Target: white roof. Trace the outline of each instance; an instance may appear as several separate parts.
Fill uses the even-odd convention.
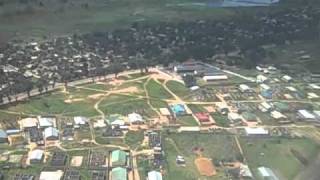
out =
[[[54,136],[54,137],[58,137],[59,136],[59,132],[56,128],[50,127],[49,127],[45,129],[44,132],[44,137],[46,138]]]
[[[309,86],[313,89],[320,89],[320,86],[316,84],[309,84]]]
[[[289,75],[285,75],[281,78],[288,81],[292,80],[292,77],[288,76]]]
[[[216,75],[214,76],[205,76],[202,78],[206,81],[211,80],[224,80],[228,79],[228,76],[224,75]]]
[[[21,127],[24,128],[37,127],[38,120],[36,119],[38,118],[27,118],[20,120],[20,122],[19,122]]]
[[[41,127],[55,127],[56,121],[57,120],[53,117],[38,117],[39,125]]]
[[[121,119],[118,119],[114,120],[112,123],[111,121],[111,125],[117,125],[121,126],[125,125],[125,124],[124,120]]]
[[[269,133],[269,131],[264,129],[264,128],[259,127],[255,128],[247,127],[245,128],[246,134],[251,135],[268,135]]]
[[[298,110],[298,112],[303,118],[308,119],[315,119],[315,116],[313,114],[306,110]]]
[[[228,119],[233,120],[241,119],[241,116],[237,113],[231,112],[229,113],[228,114]]]
[[[320,117],[320,111],[313,111],[313,112],[316,116]]]
[[[269,103],[265,102],[261,103],[260,105],[266,109],[271,109],[272,107]]]
[[[258,170],[260,174],[263,178],[267,178],[271,180],[278,180],[278,179],[270,168],[263,167],[259,167]]]
[[[307,93],[308,99],[319,98],[319,97],[316,93],[310,92],[311,93]]]
[[[269,90],[271,87],[265,84],[261,84],[260,87],[265,90]]]
[[[130,123],[135,122],[143,122],[144,121],[141,115],[136,113],[132,113],[128,115],[128,118]]]
[[[29,155],[29,160],[33,160],[33,159],[37,160],[41,160],[44,154],[44,151],[40,149],[36,149],[32,151],[31,151]]]
[[[257,78],[258,83],[259,82],[263,82],[267,80],[268,78],[262,75],[258,75]]]
[[[240,164],[240,176],[243,177],[253,177],[252,173],[248,166],[249,165]]]
[[[298,90],[294,87],[290,86],[285,88],[293,92],[296,92]]]
[[[160,113],[165,116],[170,116],[171,114],[169,110],[167,109],[169,108],[160,108]]]
[[[64,172],[62,170],[59,170],[55,171],[45,171],[41,172],[39,180],[58,180],[62,179]]]
[[[148,172],[148,180],[162,180],[162,176],[160,172],[156,171],[150,171],[152,172]]]
[[[280,112],[278,111],[272,111],[271,114],[272,117],[276,119],[286,118],[287,117]]]
[[[242,91],[246,91],[252,89],[247,85],[245,84],[241,84],[239,87]]]
[[[85,125],[87,122],[87,118],[85,117],[80,116],[76,116],[75,118],[74,116],[74,123],[77,125]]]

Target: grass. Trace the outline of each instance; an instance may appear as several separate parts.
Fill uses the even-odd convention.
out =
[[[124,140],[126,145],[130,146],[131,149],[135,149],[139,147],[141,144],[144,138],[144,132],[142,131],[128,131],[128,133],[126,133],[125,138]]]
[[[202,112],[207,112],[207,111],[203,106],[194,104],[188,104],[187,106],[190,108],[193,113]]]
[[[176,81],[171,80],[167,82],[166,85],[173,93],[182,98],[190,94],[190,90],[189,89],[185,87],[185,85],[181,83]]]
[[[227,127],[229,127],[229,121],[226,116],[223,115],[219,113],[212,113],[211,115],[215,121],[218,126]]]
[[[172,98],[172,97],[169,92],[166,91],[163,86],[154,80],[151,79],[148,83],[147,82],[146,88],[148,92],[148,95],[153,98],[164,99],[168,99]]]
[[[257,167],[261,166],[265,166],[271,168],[276,174],[281,179],[294,179],[294,178],[304,166],[299,160],[290,150],[294,150],[298,152],[306,159],[310,162],[318,154],[319,146],[312,141],[308,139],[292,139],[270,138],[257,138],[251,139],[247,138],[243,138],[239,140],[250,167],[253,171],[254,175],[258,178],[257,171]]]
[[[239,153],[233,138],[232,136],[227,136],[207,134],[191,133],[180,133],[178,134],[170,134],[170,137],[165,137],[164,142],[164,147],[166,159],[165,171],[165,179],[185,180],[186,179],[209,179],[207,180],[216,179],[225,179],[220,177],[222,172],[219,172],[218,168],[218,176],[214,177],[201,177],[196,168],[194,162],[196,155],[191,151],[195,147],[200,147],[204,148],[203,156],[214,159],[236,159]],[[186,161],[186,167],[181,167],[177,166],[175,160],[177,155],[181,155],[185,157]],[[189,140],[192,139],[192,141]]]
[[[150,104],[155,108],[164,108],[168,107],[168,105],[165,101],[153,99],[150,99]]]
[[[177,117],[177,123],[178,123],[184,126],[197,126],[199,125],[195,119],[194,120],[193,116],[189,115],[184,115],[186,116],[181,116]]]

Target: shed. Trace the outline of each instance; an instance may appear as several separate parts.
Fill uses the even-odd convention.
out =
[[[265,84],[260,84],[261,91],[270,90],[271,90],[271,87]]]
[[[297,92],[297,89],[295,87],[289,86],[287,87],[286,88],[286,89],[292,92]]]
[[[262,102],[264,103],[259,104],[258,109],[259,107],[260,111],[265,112],[271,111],[272,110],[272,106],[268,103],[266,102]]]
[[[160,172],[156,171],[152,171],[148,172],[148,179],[146,180],[162,180],[162,174]]]
[[[239,84],[239,88],[242,93],[249,92],[253,91],[252,90],[249,86],[245,84],[241,84],[240,86]]]
[[[269,135],[269,131],[264,129],[265,128],[258,127],[256,128],[246,127],[245,130],[247,136],[267,136]]]
[[[144,122],[144,121],[141,115],[136,113],[132,113],[128,115],[129,122],[133,124],[143,124]]]
[[[4,143],[8,142],[8,138],[7,134],[4,130],[0,129],[0,143]]]
[[[319,95],[315,94],[317,93],[310,92],[308,93],[307,94],[307,98],[310,99],[315,99],[319,98]]]
[[[38,127],[38,119],[36,118],[25,118],[19,121],[20,127],[20,129],[24,130],[30,128],[34,127]]]
[[[41,172],[39,180],[61,180],[63,176],[64,172],[62,170],[59,170],[55,171],[43,171]]]
[[[44,151],[40,149],[36,149],[32,151],[29,153],[29,158],[28,158],[30,162],[30,164],[41,163],[44,157]]]
[[[45,129],[44,132],[44,136],[46,140],[58,140],[59,138],[59,133],[58,129],[57,129],[53,127],[49,127]]]
[[[119,150],[114,150],[113,152],[112,150],[111,157],[111,162],[113,167],[118,166],[125,166],[127,161],[127,153],[125,151]]]
[[[264,167],[260,167],[259,166],[258,171],[260,175],[263,179],[272,180],[279,180],[272,170],[269,168]]]
[[[52,127],[56,127],[56,118],[52,117],[38,117],[39,125],[40,128]]]
[[[320,90],[320,86],[316,84],[309,84],[309,86],[311,89]]]
[[[75,117],[74,118],[74,124],[80,126],[86,125],[88,123],[88,119],[85,117],[81,116],[77,116]]]
[[[212,75],[208,76],[203,76],[203,80],[207,82],[214,81],[223,80],[227,80],[228,78],[228,76],[226,75]]]
[[[288,103],[278,102],[274,102],[273,104],[276,110],[282,112],[286,112],[290,110],[289,104]]]
[[[306,110],[298,110],[298,115],[301,119],[310,120],[314,120],[316,118],[315,115],[314,115],[308,111]]]
[[[266,76],[262,75],[258,75],[256,79],[257,83],[263,83],[267,81],[268,79]]]
[[[292,77],[288,76],[289,75],[284,75],[284,77],[283,75],[281,79],[286,82],[291,82],[293,80]]]
[[[286,119],[287,117],[280,112],[278,111],[273,111],[270,113],[273,118],[278,120],[281,119]]]
[[[238,122],[242,120],[241,114],[240,116],[238,113],[231,112],[229,113],[228,114],[228,119],[232,122]]]
[[[125,168],[119,167],[115,167],[117,168],[113,168],[111,171],[111,180],[127,180],[127,170]]]

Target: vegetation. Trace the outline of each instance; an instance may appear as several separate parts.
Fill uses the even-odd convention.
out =
[[[162,85],[155,81],[156,80],[151,79],[148,83],[146,87],[148,92],[148,95],[153,98],[164,99],[170,99],[172,97],[169,93],[169,92],[166,91]]]
[[[144,131],[129,131],[125,136],[125,140],[124,140],[127,145],[132,149],[134,149],[138,148],[141,144],[144,138]]]
[[[177,121],[176,119],[177,123],[178,123],[184,126],[198,126],[198,125],[197,121],[192,117],[194,116],[188,115],[183,115],[185,116],[181,116],[177,117]]]
[[[223,115],[217,112],[216,113],[212,113],[211,115],[215,121],[218,126],[227,127],[229,127],[229,121],[226,116]]]
[[[182,83],[175,81],[171,80],[167,82],[166,85],[173,93],[182,98],[190,94],[190,90],[187,88]]]

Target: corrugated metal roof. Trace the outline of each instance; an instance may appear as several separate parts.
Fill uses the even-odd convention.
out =
[[[58,137],[59,133],[59,132],[56,128],[50,127],[49,127],[44,130],[44,134],[45,138],[52,137],[52,136],[57,137]]]
[[[126,152],[121,150],[114,150],[116,151],[112,151],[111,158],[111,162],[114,164],[115,163],[119,165],[125,165],[126,163]]]
[[[121,167],[117,167],[117,168],[112,169],[111,174],[111,180],[127,180],[127,171],[126,169]]]

